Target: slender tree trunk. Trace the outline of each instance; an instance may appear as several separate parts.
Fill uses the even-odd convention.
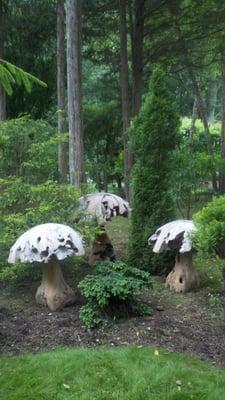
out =
[[[133,4],[134,12],[134,19],[130,11],[131,29],[132,53],[132,70],[133,74],[132,79],[132,116],[137,115],[141,106],[142,96],[142,89],[143,67],[143,43],[144,21],[144,10],[145,0],[134,0],[134,6]]]
[[[4,28],[4,7],[3,0],[0,0],[0,58],[3,59],[4,57],[4,33],[5,35]],[[2,85],[0,83],[0,121],[6,119],[6,96],[5,91]]]
[[[223,53],[222,57],[221,66],[221,157],[224,162],[225,162],[225,56]],[[225,168],[223,165],[220,172],[220,177],[219,181],[220,185],[219,192],[220,190],[220,194],[225,194]]]
[[[193,72],[189,70],[189,71],[193,86],[195,95],[197,102],[199,114],[203,123],[204,128],[207,139],[207,145],[208,153],[210,156],[212,160],[213,164],[215,164],[214,152],[213,148],[212,143],[209,126],[207,116],[206,109],[201,93],[200,88],[200,84],[196,77],[194,76]],[[217,191],[218,187],[217,182],[217,178],[215,168],[212,172],[212,183],[214,191]]]
[[[130,189],[131,191],[130,182],[130,176],[132,165],[133,158],[129,149],[129,139],[128,130],[130,122],[130,115],[129,92],[129,76],[128,65],[127,42],[126,15],[126,0],[119,0],[120,31],[120,60],[121,64],[120,75],[121,87],[122,109],[123,130],[124,150],[124,173],[125,193],[126,199],[130,202]]]
[[[214,126],[215,124],[215,110],[217,98],[217,90],[218,90],[216,77],[214,76],[212,76],[209,83],[209,95],[208,114],[208,122],[210,126]]]
[[[69,137],[69,163],[70,183],[75,184],[79,186],[85,182],[83,148],[83,134],[82,111],[82,96],[81,73],[81,0],[66,0],[67,42],[67,80],[68,102]]]
[[[58,113],[58,134],[61,135],[65,134],[66,130],[66,119],[65,112],[66,108],[65,99],[65,17],[64,0],[58,0],[57,5],[57,91]],[[68,144],[66,140],[62,138],[59,143],[58,148],[58,165],[59,179],[62,183],[67,181],[67,154]]]
[[[192,141],[194,133],[195,133],[195,125],[197,117],[197,113],[198,109],[197,104],[197,99],[195,95],[194,100],[192,114],[191,125],[190,130],[190,134],[189,138],[191,142]]]

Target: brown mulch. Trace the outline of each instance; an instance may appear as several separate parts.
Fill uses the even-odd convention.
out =
[[[27,352],[33,352],[67,346],[76,347],[107,347],[132,344],[143,346],[147,345],[164,347],[169,350],[194,355],[217,364],[225,364],[225,320],[224,316],[217,319],[209,317],[207,306],[196,304],[195,299],[189,295],[186,303],[176,307],[153,305],[153,315],[146,317],[138,317],[122,320],[103,330],[97,329],[89,330],[82,326],[79,317],[79,311],[80,305],[76,305],[66,308],[62,311],[53,313],[47,309],[36,306],[34,302],[25,305],[22,310],[4,307],[0,307],[0,335],[1,355],[15,355]]]

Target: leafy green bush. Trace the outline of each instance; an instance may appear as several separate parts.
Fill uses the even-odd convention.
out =
[[[212,202],[211,202],[200,211],[194,215],[194,220],[196,223],[198,228],[194,239],[198,250],[207,255],[211,255],[213,256],[217,254],[223,258],[225,258],[225,196],[217,197],[213,198]]]
[[[114,319],[132,313],[144,313],[149,312],[148,308],[144,306],[136,300],[136,296],[140,295],[141,291],[144,286],[151,287],[152,283],[149,273],[129,266],[123,262],[119,261],[114,263],[106,261],[108,262],[101,262],[96,264],[93,275],[88,275],[80,282],[79,286],[82,294],[87,298],[87,304],[80,308],[80,319],[87,327],[91,328],[105,322],[110,318]]]
[[[56,180],[57,178],[57,154],[58,138],[55,131],[46,121],[40,120],[33,120],[28,117],[24,117],[6,121],[0,123],[0,177],[5,178],[11,175],[14,176],[21,177],[29,183],[42,183],[49,179]]]
[[[150,83],[150,90],[146,97],[143,105],[138,116],[134,121],[131,127],[131,135],[133,152],[135,155],[135,163],[132,176],[133,182],[133,199],[131,221],[131,230],[129,248],[129,261],[131,265],[137,265],[152,272],[161,272],[165,265],[164,261],[158,262],[159,258],[154,255],[147,241],[149,237],[157,228],[170,220],[174,217],[174,206],[171,194],[171,179],[173,168],[173,151],[178,140],[178,135],[179,119],[173,97],[169,91],[167,86],[165,73],[159,69],[156,69]]]

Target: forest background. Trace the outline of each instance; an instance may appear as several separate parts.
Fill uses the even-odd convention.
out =
[[[94,189],[112,191],[131,200],[131,171],[136,155],[132,153],[130,145],[130,132],[144,100],[151,89],[149,82],[153,71],[157,65],[166,71],[166,85],[174,95],[181,123],[173,156],[168,167],[172,172],[168,185],[177,215],[188,218],[213,197],[225,193],[225,132],[224,13],[225,5],[216,0],[200,1],[155,1],[151,0],[89,1],[78,1],[19,0],[12,1],[0,0],[0,58],[8,61],[36,76],[47,84],[47,89],[35,84],[31,91],[15,85],[12,93],[6,94],[7,87],[0,87],[0,169],[2,198],[1,203],[1,225],[4,232],[1,239],[1,253],[6,254],[14,239],[28,227],[49,220],[74,224],[75,218],[76,201],[83,192]],[[70,44],[77,54],[76,77],[70,63],[74,58],[70,51]],[[76,116],[70,106],[76,83],[80,82],[75,92]],[[73,129],[77,132],[78,145],[71,140],[74,134]],[[76,25],[70,24],[71,18],[76,18]],[[78,29],[70,35],[74,25]],[[73,128],[74,118],[79,124]],[[89,188],[85,188],[84,183],[89,183]]]

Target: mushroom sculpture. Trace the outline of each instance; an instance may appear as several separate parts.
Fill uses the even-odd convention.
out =
[[[166,287],[173,289],[177,292],[186,292],[191,290],[199,285],[199,277],[197,272],[193,269],[192,262],[192,256],[193,252],[191,240],[191,234],[195,232],[196,228],[192,220],[176,220],[166,224],[157,229],[155,233],[148,239],[148,244],[154,244],[153,251],[156,253],[160,253],[169,250],[177,250],[176,260],[175,265],[171,272],[168,275],[166,279]]]
[[[102,261],[107,260],[114,261],[115,259],[114,249],[112,243],[105,230],[104,225],[105,222],[111,220],[114,216],[120,215],[124,217],[128,217],[129,211],[129,204],[119,196],[110,193],[102,192],[97,193],[89,194],[80,198],[80,208],[84,210],[87,216],[91,218],[94,216],[99,220],[101,231],[96,237],[92,245],[92,247],[88,262],[92,267],[96,261]]]
[[[69,256],[77,256],[85,254],[82,242],[82,236],[77,232],[68,226],[55,223],[46,223],[34,227],[22,234],[11,248],[8,260],[9,263],[28,263],[37,262],[42,264],[43,275],[41,284],[37,290],[35,298],[37,303],[43,305],[48,306],[50,310],[55,311],[62,309],[63,307],[74,303],[75,299],[75,294],[65,281],[59,264],[57,260],[62,260]]]
[[[106,221],[117,215],[121,215],[122,216],[127,217],[129,212],[129,204],[123,199],[121,197],[114,194],[103,192],[88,194],[80,198],[80,208],[84,210],[87,215],[91,216],[95,216],[101,220]]]

